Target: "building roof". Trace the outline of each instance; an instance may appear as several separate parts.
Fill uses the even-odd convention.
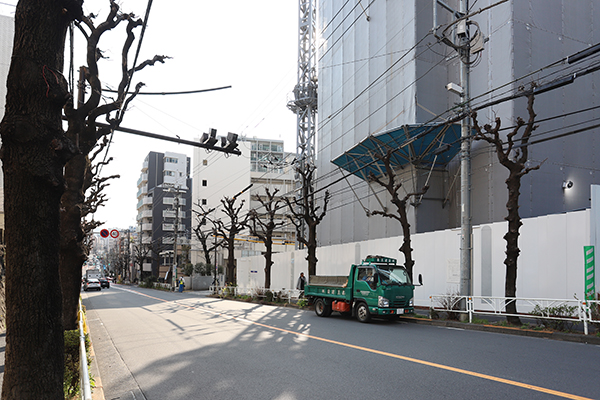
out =
[[[394,169],[401,168],[410,163],[416,166],[427,168],[438,168],[445,167],[454,157],[460,149],[461,128],[459,124],[426,124],[422,125],[405,125],[399,128],[375,135],[370,135],[338,157],[332,160],[332,163],[366,181],[372,173],[377,177],[384,175],[385,169],[384,162],[378,159],[377,155],[384,156],[390,148],[394,153],[391,158],[391,164]]]

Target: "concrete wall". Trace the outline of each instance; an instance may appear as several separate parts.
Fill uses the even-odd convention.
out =
[[[184,276],[185,288],[187,290],[207,290],[212,284],[213,280],[213,276],[202,276],[195,274],[192,276]]]
[[[550,298],[571,299],[575,296],[582,300],[584,291],[584,268],[583,245],[590,245],[590,210],[524,219],[519,242],[521,252],[518,262],[517,296],[529,298]],[[424,286],[415,289],[415,305],[429,306],[429,296],[459,290],[460,229],[454,229],[412,235],[412,245],[416,262],[414,273],[423,275]],[[473,231],[473,295],[504,297],[505,253],[505,242],[503,238],[507,228],[506,221],[476,226]],[[403,257],[399,251],[402,238],[398,236],[375,240],[320,247],[317,254],[319,260],[317,270],[319,275],[343,275],[348,273],[350,264],[358,262],[370,254],[383,255],[396,258],[402,263]],[[304,251],[296,251],[291,253],[275,254],[272,272],[272,290],[294,288],[299,273],[307,271]],[[238,285],[242,287],[262,287],[264,282],[264,257],[249,257],[238,260]]]

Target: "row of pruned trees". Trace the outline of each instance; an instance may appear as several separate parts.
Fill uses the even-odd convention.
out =
[[[281,196],[278,189],[265,188],[264,194],[254,194],[251,198],[259,203],[259,207],[251,209],[244,213],[244,200],[238,201],[238,196],[229,197],[225,196],[221,201],[221,211],[225,216],[221,218],[214,214],[215,208],[207,209],[199,204],[196,219],[195,235],[201,245],[205,260],[208,265],[213,265],[213,252],[220,247],[227,249],[227,263],[225,269],[225,278],[227,283],[235,283],[235,243],[240,233],[246,230],[264,244],[265,249],[263,253],[265,260],[265,288],[270,288],[273,250],[276,231],[287,223],[280,218],[283,208],[287,209],[286,218],[296,229],[296,238],[307,250],[308,272],[314,276],[316,272],[317,227],[326,215],[330,194],[326,191],[320,206],[314,187],[315,166],[310,164],[295,169],[303,181],[298,197]]]
[[[283,202],[287,205],[289,221],[296,227],[297,241],[307,248],[307,256],[309,275],[316,275],[317,227],[326,215],[330,195],[327,190],[322,199],[322,206],[318,205],[314,184],[315,168],[311,163],[296,169],[302,183],[299,195],[295,197],[277,197],[278,190],[272,192],[266,189],[264,197],[254,196],[261,203],[260,211],[253,209],[241,219],[240,214],[243,207],[243,202],[235,206],[236,197],[222,199],[223,210],[230,224],[226,224],[219,220],[210,220],[208,214],[214,210],[200,214],[198,227],[196,233],[205,250],[205,259],[210,261],[210,251],[206,251],[209,236],[223,238],[212,242],[211,252],[217,246],[223,245],[228,249],[227,282],[234,282],[234,245],[236,235],[246,228],[265,245],[265,288],[270,288],[271,278],[273,235],[276,229],[284,224],[282,221],[277,222],[275,217]],[[512,298],[516,297],[517,262],[520,251],[518,245],[519,229],[522,224],[519,212],[519,202],[521,178],[530,172],[539,169],[541,165],[528,166],[528,147],[530,138],[535,129],[534,86],[523,94],[527,99],[528,120],[518,117],[515,124],[504,137],[500,132],[501,126],[500,118],[496,118],[493,126],[489,124],[480,125],[475,112],[469,114],[473,120],[474,140],[485,141],[491,145],[497,156],[500,164],[507,168],[509,175],[506,181],[508,194],[507,211],[508,230],[504,238],[506,242],[506,254],[504,263],[506,267],[505,290],[505,297]],[[415,261],[412,256],[410,226],[407,209],[412,198],[424,195],[428,189],[428,185],[416,191],[404,191],[405,195],[400,195],[400,190],[404,186],[392,166],[391,159],[394,153],[392,149],[383,154],[376,154],[375,157],[382,162],[385,168],[381,176],[370,175],[369,179],[386,189],[395,210],[383,209],[370,211],[370,215],[378,215],[396,220],[400,224],[403,235],[402,243],[399,250],[404,256],[404,266],[412,280]],[[507,299],[506,309],[509,314],[516,314],[516,302]],[[510,316],[506,319],[512,324],[520,324],[519,317]],[[204,228],[209,222],[213,224],[212,235]]]
[[[522,177],[530,172],[540,168],[541,164],[528,166],[528,147],[531,136],[537,127],[535,123],[536,114],[534,110],[534,84],[531,88],[522,94],[527,98],[527,120],[518,117],[514,126],[510,128],[505,137],[501,133],[501,121],[499,117],[495,118],[494,124],[486,124],[480,126],[476,112],[469,114],[473,121],[473,139],[489,143],[497,155],[499,163],[507,169],[509,174],[506,183],[508,193],[507,212],[505,219],[508,223],[508,230],[504,237],[506,244],[505,258],[504,263],[506,267],[505,284],[506,310],[508,314],[517,314],[516,303],[509,298],[516,298],[517,263],[520,252],[518,244],[519,232],[522,222],[519,213],[519,201],[521,182]],[[407,193],[402,198],[399,194],[399,190],[402,186],[402,182],[397,180],[397,176],[390,163],[394,150],[389,150],[386,154],[374,155],[385,165],[385,173],[380,177],[371,174],[370,179],[385,188],[390,197],[390,201],[396,208],[395,213],[386,209],[372,211],[371,215],[379,215],[397,220],[401,226],[403,234],[403,242],[399,250],[403,253],[405,260],[405,267],[412,280],[414,262],[412,255],[410,235],[410,226],[407,215],[407,208],[412,197],[423,195],[428,190],[428,186],[424,186],[420,191]],[[507,316],[507,321],[514,325],[521,325],[519,317],[515,316]]]

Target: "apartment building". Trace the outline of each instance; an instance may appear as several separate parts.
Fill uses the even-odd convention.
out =
[[[138,191],[137,218],[139,235],[137,245],[147,253],[146,258],[142,265],[141,278],[151,274],[159,278],[165,278],[173,263],[174,244],[176,243],[178,254],[181,254],[181,246],[189,245],[191,236],[191,227],[192,181],[190,177],[191,159],[184,154],[168,152],[163,153],[155,152],[150,152],[144,160],[138,184]]]

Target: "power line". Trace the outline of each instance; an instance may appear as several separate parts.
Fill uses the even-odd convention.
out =
[[[136,95],[173,95],[192,94],[208,92],[221,90],[228,89],[232,87],[230,84],[229,86],[225,86],[207,89],[201,89],[184,91],[164,92],[140,92]],[[106,88],[102,91],[104,92],[115,93],[119,93],[118,91]],[[134,92],[128,92],[125,94],[134,94]]]

